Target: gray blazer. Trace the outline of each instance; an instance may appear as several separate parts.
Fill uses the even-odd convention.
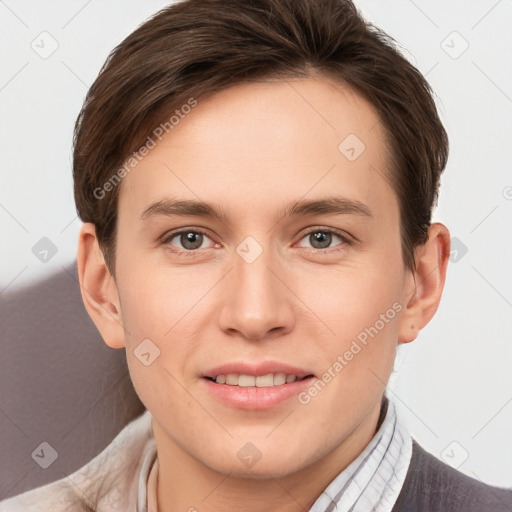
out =
[[[417,442],[413,440],[413,448],[411,461],[404,484],[392,512],[512,512],[512,488],[508,489],[487,485],[460,472],[445,464],[423,449]]]

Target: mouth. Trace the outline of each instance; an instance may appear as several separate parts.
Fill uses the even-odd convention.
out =
[[[232,409],[247,410],[269,410],[288,403],[314,381],[315,375],[306,369],[276,360],[269,360],[257,362],[250,362],[246,360],[236,360],[211,368],[201,376],[201,380],[205,385],[205,391],[215,400]]]
[[[205,390],[212,398],[233,409],[246,410],[270,410],[283,404],[290,403],[298,394],[311,385],[315,378],[313,374],[300,374],[280,372],[252,375],[248,373],[215,373],[211,376],[203,376],[202,381],[206,384]]]
[[[276,372],[263,375],[255,375],[231,373],[223,374],[219,374],[211,377],[205,376],[204,378],[214,383],[219,385],[243,387],[249,387],[266,388],[285,385],[304,380],[315,376],[312,374],[305,375],[301,374],[289,374],[282,372]]]

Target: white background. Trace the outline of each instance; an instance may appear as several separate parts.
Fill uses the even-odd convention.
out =
[[[415,438],[428,450],[471,476],[496,485],[512,486],[512,268],[512,64],[512,0],[449,1],[355,0],[365,16],[396,39],[409,59],[426,75],[437,94],[440,114],[450,136],[450,159],[442,180],[440,199],[434,220],[447,224],[459,253],[452,255],[444,294],[438,313],[415,342],[401,349],[387,394],[393,398]],[[87,91],[111,49],[143,21],[169,2],[151,0],[127,1],[71,0],[54,1],[0,0],[0,239],[2,262],[0,266],[0,293],[27,285],[74,260],[80,222],[76,216],[72,193],[71,146],[73,125]],[[42,237],[49,237],[58,251],[46,264],[38,260],[31,249]],[[43,60],[30,46],[45,36],[47,49],[55,39],[58,49]]]

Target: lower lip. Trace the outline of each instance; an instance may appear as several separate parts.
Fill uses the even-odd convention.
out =
[[[294,396],[296,396],[313,382],[315,377],[311,376],[298,381],[281,385],[268,387],[246,387],[234,386],[223,384],[218,384],[206,378],[202,379],[205,383],[209,392],[216,398],[228,405],[240,409],[255,410],[268,409],[277,405]]]

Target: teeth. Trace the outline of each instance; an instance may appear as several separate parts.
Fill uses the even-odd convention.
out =
[[[280,383],[276,382],[275,383],[275,378],[273,374],[266,374],[268,375],[260,376],[256,377],[256,386],[259,387],[269,387],[274,385],[274,382],[276,385]]]
[[[238,386],[243,387],[254,387],[255,385],[256,377],[247,375],[240,375],[238,378]]]
[[[268,387],[282,385],[286,383],[291,383],[297,380],[297,375],[288,375],[284,373],[276,373],[274,374],[269,374],[257,377],[243,374],[236,374],[218,375],[215,380],[216,383],[244,387]]]
[[[274,376],[274,384],[277,385],[281,385],[286,383],[286,378],[287,378],[286,374],[282,373],[276,373]]]
[[[226,382],[224,382],[228,385],[238,385],[238,375],[234,374],[229,374],[225,376]]]

